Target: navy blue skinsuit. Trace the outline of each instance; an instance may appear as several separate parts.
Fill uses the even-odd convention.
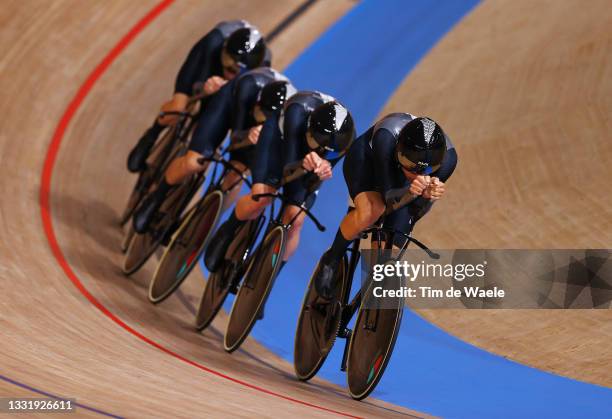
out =
[[[175,83],[175,93],[182,93],[188,95],[192,94],[194,84],[199,83],[203,83],[212,76],[223,76],[223,70],[221,62],[221,54],[225,40],[235,31],[247,27],[252,27],[249,23],[243,20],[234,20],[230,21],[224,21],[219,23],[193,46],[177,75]],[[270,65],[271,61],[271,54],[269,49],[267,49],[263,65]]]
[[[406,113],[393,113],[384,117],[355,140],[346,155],[343,167],[344,176],[351,198],[355,198],[360,192],[373,191],[379,192],[384,200],[391,191],[408,187],[410,183],[405,177],[395,156],[395,148],[398,136],[402,128],[415,117]],[[432,202],[419,196],[409,204],[393,212],[385,217],[385,227],[392,228],[409,234],[417,220],[421,218],[432,206]],[[449,137],[445,133],[447,151],[439,170],[428,175],[437,177],[444,183],[452,175],[457,163],[457,155],[454,147]]]
[[[260,92],[266,85],[274,81],[288,80],[285,76],[269,67],[261,67],[242,74],[224,85],[217,93],[210,97],[206,110],[200,117],[192,138],[189,148],[207,157],[211,157],[227,135],[228,130],[232,129],[232,138],[238,139],[243,138],[248,134],[248,130],[257,124],[253,117],[252,112]],[[254,147],[247,147],[242,149],[231,152],[231,160],[239,161],[249,167],[253,155]]]
[[[300,91],[294,95],[287,101],[281,114],[267,119],[263,126],[255,152],[255,161],[252,168],[253,183],[262,183],[279,189],[284,166],[301,160],[311,151],[307,145],[306,136],[308,121],[311,112],[319,105],[335,100],[331,97],[315,91]],[[307,206],[311,207],[314,203],[315,194],[311,194],[320,186],[319,178],[314,174],[308,174],[285,185],[284,192],[291,199],[299,203],[304,202],[308,196]],[[341,159],[339,158],[327,159],[333,166]]]

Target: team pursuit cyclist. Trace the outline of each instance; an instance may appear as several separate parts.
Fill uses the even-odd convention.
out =
[[[206,110],[200,118],[193,135],[187,153],[171,162],[156,190],[147,196],[134,215],[134,227],[137,232],[144,233],[154,215],[158,210],[171,189],[193,174],[206,170],[210,162],[199,163],[202,157],[211,158],[226,137],[228,130],[231,130],[230,140],[232,145],[241,147],[230,152],[230,162],[239,172],[244,172],[251,166],[254,149],[269,108],[277,106],[275,102],[270,103],[270,94],[261,94],[263,89],[276,82],[284,83],[289,82],[285,76],[269,67],[260,67],[244,73],[223,86],[217,93],[211,96]],[[233,187],[224,203],[225,208],[231,207],[241,187],[240,173],[229,171],[223,179],[222,190]]]
[[[270,65],[271,55],[259,31],[244,20],[223,21],[217,25],[194,45],[180,69],[176,78],[174,93],[171,100],[162,105],[161,112],[185,111],[190,96],[193,92],[194,86],[202,83],[202,107],[206,106],[207,97],[214,94],[228,81],[233,79],[242,71],[255,68],[263,64]],[[164,128],[176,121],[176,116],[167,115],[163,117],[157,117],[152,125],[141,138],[129,154],[127,164],[129,171],[134,173],[142,171],[146,166],[146,160],[150,151],[159,135]]]
[[[212,273],[217,270],[238,228],[247,221],[257,218],[271,202],[270,198],[253,201],[253,195],[276,192],[280,187],[285,167],[297,163],[310,173],[283,185],[283,193],[296,205],[286,205],[283,214],[283,223],[289,223],[300,211],[299,204],[304,202],[307,208],[311,208],[315,201],[316,193],[322,182],[332,176],[332,168],[343,156],[355,137],[354,123],[351,115],[345,107],[333,98],[316,91],[300,91],[289,98],[285,104],[267,118],[263,126],[255,154],[255,162],[252,169],[253,185],[251,192],[240,199],[226,222],[218,229],[205,254],[205,265]],[[305,214],[301,212],[288,233],[286,249],[280,268],[281,269],[297,248]],[[288,92],[290,85],[286,84]]]
[[[391,205],[404,202],[409,202],[384,217],[384,227],[410,234],[416,222],[428,212],[435,201],[441,199],[445,192],[445,182],[450,178],[457,164],[457,154],[451,141],[439,125],[430,118],[418,117],[405,113],[392,113],[381,119],[354,142],[347,153],[343,167],[344,177],[354,206],[342,221],[331,246],[322,256],[314,276],[317,293],[325,299],[332,299],[335,287],[336,273],[341,259],[349,245],[359,234],[377,221]]]

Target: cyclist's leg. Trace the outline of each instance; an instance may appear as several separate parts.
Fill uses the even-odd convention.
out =
[[[288,261],[298,247],[302,228],[304,223],[305,217],[304,213],[297,215],[301,208],[291,205],[290,205],[285,208],[282,218],[282,222],[286,224],[293,220],[292,226],[287,233],[287,239],[283,259],[284,262]]]
[[[229,171],[226,176],[222,185],[223,190],[228,190],[231,186],[232,190],[228,194],[224,202],[224,211],[233,206],[240,192],[242,184],[241,177],[239,174],[234,171]],[[252,163],[252,159],[255,149],[254,145],[230,152],[230,163],[243,174],[247,172]]]
[[[353,240],[365,229],[377,220],[384,211],[385,207],[382,197],[376,186],[374,170],[371,165],[371,159],[367,158],[367,138],[365,134],[357,139],[345,157],[343,168],[345,180],[355,207],[343,219],[331,246],[324,254],[319,263],[319,268],[314,276],[315,287],[319,295],[327,299],[333,298],[333,293],[335,289],[336,271],[343,256]]]
[[[287,205],[283,211],[282,219],[283,223],[287,224],[295,218],[290,229],[287,231],[287,241],[283,261],[287,261],[295,251],[299,244],[301,230],[305,219],[305,213],[301,211],[299,207],[294,205]],[[289,183],[283,187],[285,195],[291,200],[298,203],[304,203],[305,207],[309,209],[313,207],[317,196],[317,192],[311,193],[306,189],[301,178]]]
[[[181,93],[175,93],[172,98],[161,106],[160,112],[184,112],[186,108],[189,98],[187,94]],[[176,122],[178,118],[176,115],[165,115],[167,116],[160,117],[156,119],[156,123],[162,126],[167,126],[172,124]]]
[[[189,145],[189,150],[185,155],[174,160],[169,166],[166,172],[166,180],[171,186],[179,183],[190,176],[204,170],[208,167],[208,161],[202,165],[197,162],[202,157],[211,158],[226,136],[231,119],[231,89],[228,85],[228,88],[223,88],[208,101],[205,111],[201,113]]]
[[[257,144],[254,149],[249,148],[231,154],[236,158],[241,155],[241,160],[249,165],[251,169],[253,183],[253,187],[250,193],[239,200],[236,206],[235,213],[240,220],[255,219],[272,200],[269,198],[264,198],[254,202],[252,195],[275,192],[279,187],[283,171],[282,144],[280,137],[273,134],[267,126],[262,131]]]
[[[368,154],[368,132],[357,139],[347,154],[343,166],[343,172],[349,192],[354,204],[354,209],[347,214],[342,221],[328,255],[331,261],[339,261],[349,245],[361,232],[372,224],[383,214],[385,207],[382,195],[378,190],[374,168],[372,166],[372,160]]]
[[[263,183],[255,183],[250,192],[238,200],[234,212],[237,218],[237,219],[245,221],[254,219],[258,217],[271,202],[272,198],[262,198],[256,201],[253,198],[254,195],[276,192],[277,188],[273,186]]]
[[[251,168],[253,182],[254,184],[249,194],[239,199],[234,209],[227,220],[219,227],[206,252],[204,260],[207,267],[212,273],[220,267],[224,255],[230,244],[235,231],[248,220],[257,218],[271,201],[270,197],[256,201],[252,199],[253,195],[265,193],[271,193],[275,191],[282,175],[282,162],[280,158],[280,139],[276,136],[262,132],[255,149],[255,159]]]
[[[407,205],[400,208],[389,214],[385,217],[383,227],[391,229],[405,234],[410,235],[417,220],[415,216],[415,207],[411,205]],[[406,239],[400,235],[395,235],[393,238],[395,247],[400,248],[405,244]],[[372,247],[377,248],[376,237],[372,237]]]
[[[214,272],[219,268],[225,254],[233,239],[238,228],[249,220],[255,219],[263,212],[265,208],[270,202],[270,198],[262,199],[256,201],[251,198],[254,194],[273,193],[276,189],[261,183],[255,183],[248,194],[239,199],[234,209],[230,214],[228,218],[217,230],[212,238],[209,246],[206,251],[204,259],[205,264],[209,271]]]
[[[153,124],[143,135],[139,140],[136,145],[131,151],[128,157],[127,165],[130,172],[136,172],[144,170],[146,166],[146,160],[161,131],[167,126],[176,121],[176,116],[168,116],[164,117],[156,117]],[[188,96],[181,93],[175,93],[172,99],[161,106],[161,112],[176,111],[184,111],[188,101]]]
[[[148,195],[134,214],[134,227],[137,232],[142,233],[146,231],[151,220],[161,206],[171,189],[193,174],[206,170],[208,163],[200,164],[198,159],[212,156],[224,136],[223,127],[227,120],[222,117],[229,118],[224,112],[223,106],[214,107],[210,106],[205,114],[214,113],[219,119],[214,118],[210,124],[204,122],[202,116],[194,131],[189,149],[186,154],[173,160],[170,164],[156,189]],[[216,139],[221,138],[217,144]],[[218,135],[209,135],[213,133]]]
[[[199,160],[207,155],[189,149],[185,155],[174,159],[170,164],[165,172],[164,181],[169,185],[177,185],[190,176],[201,171],[205,171],[208,166],[209,162],[205,162],[200,164]]]
[[[340,233],[349,240],[353,240],[364,230],[376,222],[384,212],[385,206],[381,194],[376,191],[363,191],[353,198],[354,205],[354,209],[347,214],[342,221],[340,227]]]
[[[233,171],[229,171],[225,176],[221,185],[222,190],[228,192],[224,200],[223,211],[224,211],[233,206],[240,192],[242,185],[242,179],[241,174],[247,172],[248,170],[247,166],[240,162],[234,160],[230,160],[230,164],[232,164],[236,169],[240,171],[240,174]]]

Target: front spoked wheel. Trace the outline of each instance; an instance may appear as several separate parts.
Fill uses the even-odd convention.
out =
[[[374,389],[382,377],[392,354],[401,323],[404,303],[403,299],[393,299],[395,306],[387,308],[365,308],[369,307],[376,307],[377,303],[373,301],[372,288],[375,283],[371,283],[363,298],[349,346],[347,364],[347,376],[349,393],[353,399],[360,400],[366,398]]]
[[[283,227],[277,226],[268,233],[253,257],[246,272],[245,277],[233,304],[224,339],[224,347],[226,351],[232,352],[239,348],[249,334],[257,319],[259,313],[266,301],[281,263],[284,252],[286,237],[286,232]]]
[[[297,326],[294,347],[294,367],[297,378],[306,381],[314,377],[323,364],[335,341],[338,331],[341,319],[342,298],[347,282],[346,278],[348,265],[346,257],[342,258],[341,264],[337,272],[337,286],[332,301],[321,300],[316,291],[314,281],[314,273],[311,277],[302,305]],[[318,264],[314,272],[318,270]]]
[[[149,300],[155,304],[162,302],[172,294],[186,278],[199,260],[206,246],[220,215],[223,203],[223,193],[217,190],[212,192],[196,205],[183,222],[165,251],[155,272],[149,288]]]

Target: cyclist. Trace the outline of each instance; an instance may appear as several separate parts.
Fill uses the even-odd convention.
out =
[[[202,157],[211,158],[226,136],[227,132],[231,129],[231,144],[256,144],[268,110],[279,106],[275,101],[279,100],[278,94],[282,89],[283,101],[285,92],[296,92],[285,76],[269,67],[261,67],[245,73],[226,84],[214,95],[210,98],[207,110],[202,115],[192,137],[187,153],[171,162],[162,180],[155,191],[148,195],[134,214],[134,227],[137,232],[141,233],[146,231],[152,217],[158,210],[170,190],[189,176],[207,169],[210,162],[198,163]],[[247,146],[230,152],[230,162],[234,167],[243,172],[250,167],[254,146]],[[225,176],[222,186],[225,190],[234,185],[226,200],[226,207],[232,206],[241,186],[241,179],[238,173],[231,171]]]
[[[354,206],[343,219],[331,247],[323,254],[315,274],[315,287],[321,297],[331,300],[335,288],[336,272],[340,261],[349,245],[359,234],[377,221],[392,204],[408,202],[385,217],[384,226],[410,234],[416,222],[430,210],[434,202],[445,194],[445,183],[452,174],[457,164],[457,154],[451,141],[438,124],[429,118],[415,116],[405,113],[393,113],[384,117],[357,139],[348,151],[343,167],[344,175]]]
[[[174,94],[171,100],[162,105],[161,112],[178,111],[184,111],[195,86],[202,84],[202,95],[206,97],[212,95],[220,89],[227,81],[232,79],[245,69],[252,69],[264,64],[270,65],[271,55],[259,31],[244,20],[222,21],[194,45],[180,69],[176,78]],[[153,124],[140,139],[128,156],[127,166],[130,172],[140,172],[146,167],[146,159],[152,147],[162,130],[176,120],[176,116],[166,116],[155,119]]]
[[[332,176],[332,168],[342,157],[354,139],[355,135],[354,123],[351,115],[347,109],[333,98],[319,92],[301,91],[290,98],[282,109],[266,118],[255,153],[255,162],[252,170],[253,186],[249,194],[240,199],[226,222],[219,227],[205,254],[205,264],[212,273],[218,269],[237,229],[248,220],[257,218],[271,202],[271,198],[252,200],[253,195],[274,192],[280,187],[285,165],[301,161],[301,166],[309,173],[283,186],[286,197],[298,204],[306,200],[306,206],[310,208],[314,204],[315,192],[323,181]],[[286,248],[281,268],[294,252],[297,247],[305,214],[301,213],[295,220],[288,234]],[[289,223],[300,211],[298,205],[286,205],[282,218],[284,223]]]

